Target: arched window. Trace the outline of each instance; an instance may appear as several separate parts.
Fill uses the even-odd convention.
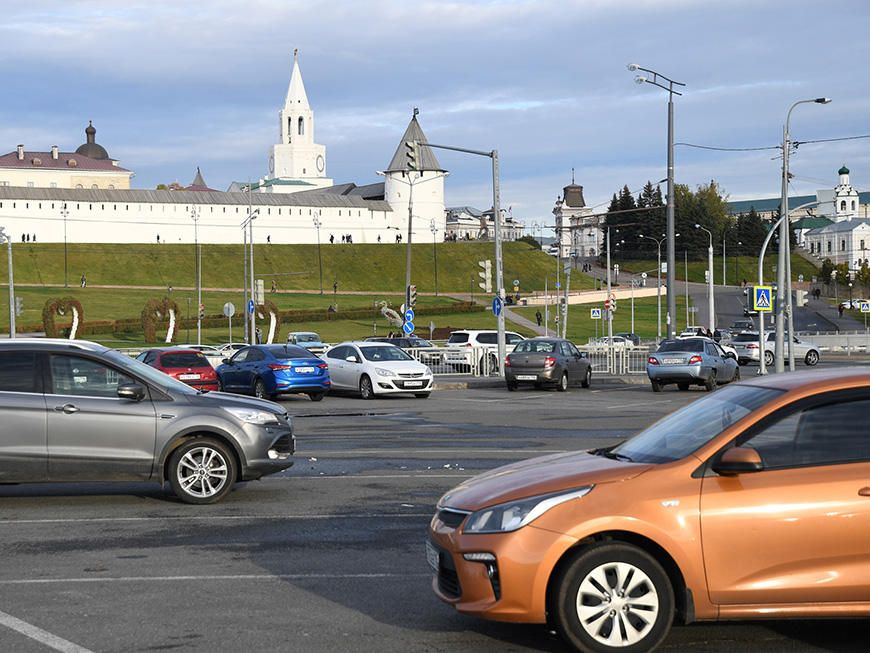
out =
[[[92,184],[91,189],[98,189],[98,188],[97,184]]]
[[[287,124],[288,144],[292,142],[292,134],[293,128],[292,117],[288,117]]]
[[[299,117],[298,122],[298,133],[300,136],[304,134],[304,121],[303,117]]]
[[[845,211],[846,209],[846,201],[844,200],[842,200],[840,204],[840,209],[841,211]]]
[[[856,210],[856,205],[855,200],[852,200],[851,205],[851,210],[854,211]]]
[[[83,189],[83,185],[81,184],[77,184],[75,188],[80,190]]]

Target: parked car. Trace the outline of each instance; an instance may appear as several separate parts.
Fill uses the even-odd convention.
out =
[[[759,331],[746,331],[736,335],[732,342],[737,354],[737,358],[740,365],[759,362]],[[816,365],[820,359],[820,349],[815,344],[793,337],[794,349],[794,358],[798,361],[802,360],[808,366]],[[775,363],[775,331],[767,331],[764,342],[765,350],[765,365],[770,366]],[[788,338],[783,343],[785,356],[788,357],[789,347]]]
[[[732,332],[736,334],[748,330],[752,330],[756,329],[754,320],[750,319],[737,319],[731,323],[729,328]]]
[[[648,375],[653,392],[661,392],[663,385],[676,384],[680,390],[686,391],[691,385],[701,385],[711,392],[718,384],[736,381],[741,377],[735,354],[723,350],[717,343],[707,338],[679,338],[674,340],[665,340],[654,354],[649,355],[647,366]]]
[[[855,298],[857,299],[845,300],[838,305],[844,309],[842,310],[861,310],[862,304],[869,302],[865,299],[859,299]]]
[[[599,346],[608,346],[611,341],[614,347],[627,347],[629,348],[634,347],[634,343],[626,337],[621,335],[615,335],[611,337],[605,336],[597,338],[591,338],[589,342],[590,345]]]
[[[306,349],[312,353],[318,356],[322,355],[327,349],[327,345],[322,342],[319,335],[314,332],[292,332],[287,335],[287,345],[297,345]]]
[[[446,345],[447,349],[445,353],[446,362],[455,369],[464,372],[470,371],[475,366],[481,373],[498,371],[498,359],[497,330],[459,330],[451,333]],[[514,332],[506,331],[505,338],[506,354],[511,352],[517,343],[523,340],[523,336]]]
[[[152,348],[141,353],[136,359],[159,370],[193,387],[209,390],[218,390],[218,381],[215,369],[203,353],[190,349],[175,347],[166,348]]]
[[[432,343],[424,339],[412,335],[407,337],[370,337],[365,340],[368,342],[386,342],[394,345],[406,350],[414,350],[411,355],[421,362],[427,365],[438,365],[444,362],[444,353]]]
[[[626,332],[621,332],[613,335],[616,337],[621,337],[626,339],[631,342],[631,346],[637,347],[641,346],[641,338],[637,334]]]
[[[388,343],[372,342],[344,342],[332,347],[323,355],[330,367],[333,388],[347,390],[358,391],[363,399],[372,399],[379,395],[401,393],[413,393],[416,398],[428,398],[434,386],[433,374],[429,367],[415,360],[400,348]]]
[[[250,346],[246,343],[232,342],[234,343],[225,343],[218,346],[217,349],[222,353],[224,357],[231,355],[240,350],[244,348]]]
[[[870,372],[844,368],[789,375],[759,376],[721,389],[680,408],[626,441],[589,451],[561,453],[517,462],[468,479],[442,496],[430,525],[425,556],[434,573],[432,588],[437,597],[467,615],[508,622],[549,624],[568,643],[582,652],[653,651],[666,637],[673,622],[759,619],[867,617],[866,588],[870,565],[866,552],[870,502],[864,500],[870,468],[870,437],[856,427],[870,411]]]
[[[5,483],[135,481],[167,482],[183,502],[198,504],[213,503],[228,495],[237,481],[253,480],[292,467],[295,442],[292,426],[286,411],[275,403],[214,392],[200,392],[152,367],[96,343],[78,340],[17,338],[0,342],[0,417],[4,424],[4,437],[0,439],[0,480]]]
[[[196,351],[200,351],[214,368],[221,364],[222,360],[227,356],[226,352],[222,351],[216,347],[208,345],[188,344],[182,346],[188,349],[192,349]]]
[[[243,394],[251,394],[260,398],[273,399],[282,394],[307,394],[312,401],[321,401],[331,388],[331,380],[327,363],[304,348],[293,345],[276,345],[253,345],[240,350],[216,369],[221,390]]]
[[[539,388],[545,385],[551,387],[555,386],[558,391],[565,392],[571,383],[579,383],[585,388],[589,388],[592,373],[590,363],[585,352],[581,353],[571,341],[559,338],[537,337],[519,342],[511,353],[505,359],[505,379],[508,391],[515,391],[521,384],[529,384]]]

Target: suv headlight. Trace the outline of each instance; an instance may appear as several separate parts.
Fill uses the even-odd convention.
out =
[[[568,501],[585,496],[594,486],[591,485],[560,492],[530,497],[489,507],[470,514],[466,520],[462,532],[476,534],[509,532],[517,530],[530,523],[554,507]]]
[[[281,424],[277,415],[273,413],[252,408],[232,407],[222,406],[223,409],[237,418],[247,423],[256,424]]]

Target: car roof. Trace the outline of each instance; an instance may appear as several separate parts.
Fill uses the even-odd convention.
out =
[[[103,352],[109,350],[110,348],[95,342],[84,340],[73,340],[61,338],[17,338],[6,339],[0,340],[0,348],[6,349],[27,348],[31,348],[36,347],[43,350],[55,350],[60,351],[73,350],[95,352]]]

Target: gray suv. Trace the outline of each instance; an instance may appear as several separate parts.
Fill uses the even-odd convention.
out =
[[[198,504],[216,503],[230,492],[237,481],[253,480],[292,467],[296,441],[287,413],[276,403],[217,392],[200,392],[154,368],[101,345],[85,341],[42,339],[14,339],[0,342],[0,419],[5,426],[0,441],[0,484],[35,482],[138,481],[167,482],[183,502]]]

